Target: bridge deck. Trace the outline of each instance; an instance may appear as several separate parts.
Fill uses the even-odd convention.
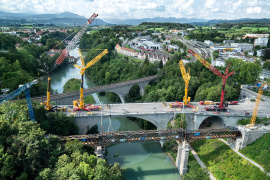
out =
[[[80,140],[86,145],[94,147],[98,146],[102,146],[104,147],[108,145],[113,143],[136,142],[154,141],[167,140],[175,140],[184,141],[182,140],[190,141],[200,139],[206,139],[229,138],[237,138],[241,137],[241,132],[237,128],[231,127],[221,129],[201,130],[192,130],[194,131],[188,130],[177,129],[159,130],[153,130],[133,131],[111,132],[104,132],[99,134],[79,135],[65,136],[60,139],[63,140]]]
[[[133,80],[121,82],[113,84],[103,85],[104,86],[99,86],[87,89],[84,89],[84,93],[92,93],[101,92],[102,90],[106,90],[117,87],[126,86],[131,84],[135,84],[146,81],[151,80],[153,80],[157,78],[157,75],[153,75],[153,76],[146,77]],[[57,94],[51,95],[51,100],[63,98],[77,96],[78,92],[79,91],[74,91],[65,93],[59,94]],[[35,100],[40,102],[45,100],[46,98],[46,96],[43,96],[39,97],[33,97],[32,100]]]

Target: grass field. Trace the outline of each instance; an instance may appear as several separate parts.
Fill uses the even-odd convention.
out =
[[[242,158],[237,154],[228,146],[224,143],[216,139],[211,140],[199,140],[191,142],[190,144],[193,148],[198,154],[201,159],[215,177],[217,179],[229,179],[227,180],[235,179],[233,180],[240,179],[252,179],[257,180],[261,179],[265,180],[269,180],[270,178],[258,168],[252,164],[248,161]]]
[[[165,28],[150,28],[147,30],[157,30],[161,31]]]
[[[134,58],[129,56],[123,55],[119,53],[117,54],[119,58],[123,58],[123,59],[127,57],[129,57],[127,58],[131,61],[140,62],[141,64],[142,60]]]

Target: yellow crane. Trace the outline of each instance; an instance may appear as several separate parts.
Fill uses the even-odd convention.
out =
[[[192,107],[190,105],[190,97],[188,97],[188,89],[190,78],[191,77],[190,74],[190,70],[189,66],[188,69],[187,73],[186,70],[184,66],[184,64],[182,60],[180,60],[179,63],[180,68],[182,76],[184,80],[185,84],[185,96],[183,98],[184,106]]]
[[[256,120],[259,107],[261,100],[262,95],[263,93],[262,89],[266,84],[269,85],[270,85],[270,83],[264,83],[259,87],[257,96],[255,104],[255,107],[253,111],[250,123],[251,124],[247,126],[250,127],[254,127]]]
[[[105,55],[109,52],[108,51],[107,49],[104,50],[98,55],[94,58],[86,65],[85,64],[81,51],[81,49],[79,49],[80,59],[82,63],[82,66],[76,65],[74,63],[74,66],[80,69],[81,79],[80,95],[80,99],[73,101],[74,111],[83,110],[91,111],[89,109],[85,108],[85,105],[83,99],[83,76],[85,72],[85,70],[92,66],[93,65],[97,62]]]

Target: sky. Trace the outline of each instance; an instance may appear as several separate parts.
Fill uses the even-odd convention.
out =
[[[99,14],[99,18],[104,19],[108,18],[125,19],[137,19],[159,17],[191,18],[216,19],[228,19],[251,18],[270,18],[270,0],[147,0],[149,1],[143,0],[0,0],[0,11],[18,13],[35,13],[39,14],[50,13],[72,12],[89,18],[94,12]]]

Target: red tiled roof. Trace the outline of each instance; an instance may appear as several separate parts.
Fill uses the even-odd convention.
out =
[[[117,48],[121,47],[118,43],[115,47]]]
[[[127,51],[134,52],[138,52],[136,51],[135,50],[123,47],[120,49]]]

